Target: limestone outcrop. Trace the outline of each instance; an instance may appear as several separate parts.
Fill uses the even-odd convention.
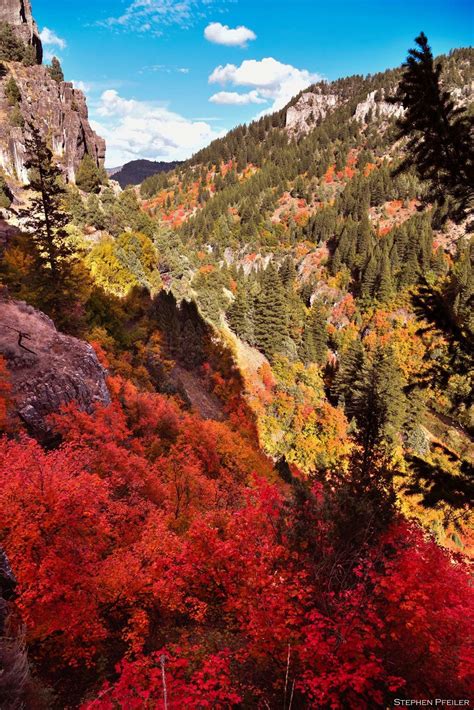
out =
[[[317,122],[325,118],[328,112],[334,109],[340,103],[338,95],[332,94],[328,94],[309,92],[309,91],[302,94],[296,103],[288,108],[286,118],[286,130],[291,136],[298,137],[306,134],[315,128]]]
[[[365,100],[357,105],[354,118],[361,123],[366,123],[369,116],[380,118],[400,117],[404,114],[404,109],[400,104],[390,103],[385,100],[384,89],[377,91],[373,91],[368,94]]]
[[[50,425],[47,420],[48,415],[59,410],[62,404],[75,401],[81,409],[91,412],[96,405],[106,405],[111,401],[106,384],[106,372],[100,364],[92,347],[85,342],[57,331],[51,319],[41,312],[23,302],[13,300],[0,296],[0,354],[5,358],[11,379],[14,413],[23,423],[31,434],[41,441],[47,441],[51,434]]]

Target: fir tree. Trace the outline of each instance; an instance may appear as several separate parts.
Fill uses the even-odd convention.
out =
[[[474,154],[472,136],[472,120],[462,109],[456,108],[448,93],[440,87],[441,63],[434,64],[433,56],[425,34],[421,33],[415,40],[417,48],[409,50],[409,55],[404,66],[405,72],[393,100],[401,103],[405,109],[405,115],[398,121],[399,137],[408,137],[407,156],[396,172],[415,167],[421,179],[430,181],[432,186],[432,196],[443,202],[447,193],[457,202],[457,215],[462,216],[469,207],[474,195]]]
[[[84,277],[70,245],[65,227],[69,220],[62,207],[65,191],[62,185],[62,176],[60,168],[54,163],[52,154],[36,128],[29,125],[29,135],[24,143],[28,157],[25,166],[29,171],[30,185],[33,195],[27,208],[19,210],[25,226],[30,233],[34,251],[33,255],[35,266],[32,278],[36,289],[38,305],[48,312],[59,325],[63,324],[70,330],[71,324],[67,315],[79,298],[84,284]]]
[[[271,264],[263,274],[260,295],[256,298],[254,324],[256,345],[267,357],[271,358],[277,352],[281,351],[288,334],[288,319],[286,305],[286,295],[278,273]]]
[[[390,260],[385,250],[380,261],[378,276],[377,277],[376,296],[378,300],[385,303],[389,300],[393,292],[393,287],[391,273]]]
[[[16,106],[20,103],[21,99],[21,93],[19,88],[13,76],[10,76],[6,84],[4,89],[8,104],[12,107]]]
[[[306,363],[314,362],[321,365],[325,364],[327,357],[327,340],[328,340],[326,315],[323,308],[320,303],[314,303],[308,315],[303,334],[302,349],[302,357]]]
[[[377,278],[378,269],[376,257],[372,252],[363,271],[361,280],[360,293],[361,297],[369,298],[373,297]]]
[[[350,389],[350,395],[346,403],[347,414],[356,420],[358,431],[357,436],[362,448],[361,469],[364,474],[368,473],[372,463],[379,456],[383,457],[392,449],[403,424],[405,400],[402,378],[391,349],[378,347],[373,355],[363,354],[362,365],[356,373]]]
[[[60,62],[57,57],[53,57],[51,63],[50,67],[48,67],[48,72],[51,78],[58,83],[64,82],[64,74]]]
[[[232,329],[240,338],[249,343],[253,343],[252,308],[252,301],[249,297],[246,285],[238,287],[237,295],[227,313],[229,322]]]
[[[101,177],[99,169],[94,159],[86,152],[81,162],[76,174],[76,183],[79,188],[88,193],[94,193],[99,191],[101,184]]]

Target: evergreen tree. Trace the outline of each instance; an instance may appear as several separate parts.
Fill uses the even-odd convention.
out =
[[[291,257],[287,257],[282,264],[279,272],[281,281],[286,288],[293,283],[296,277],[296,270],[295,266],[294,261]]]
[[[276,269],[271,264],[263,274],[261,281],[261,291],[256,300],[254,322],[255,338],[256,346],[270,359],[276,353],[282,350],[288,334],[288,318],[286,306],[286,294]]]
[[[364,348],[360,339],[356,339],[342,356],[339,369],[335,378],[334,387],[335,392],[342,405],[351,400],[352,384],[355,380],[362,367],[364,358]]]
[[[350,389],[350,395],[346,401],[346,410],[349,417],[353,417],[357,424],[357,437],[362,447],[361,466],[362,473],[367,473],[375,459],[389,453],[395,443],[403,424],[405,400],[402,377],[392,351],[387,348],[378,347],[373,355],[364,353],[361,367],[356,373]]]
[[[390,300],[393,292],[393,288],[391,272],[390,261],[387,252],[384,250],[379,266],[379,271],[377,277],[376,295],[377,299],[384,303]]]
[[[235,299],[227,313],[229,322],[232,329],[240,338],[249,343],[253,344],[252,304],[252,300],[249,296],[247,287],[244,285],[238,288],[237,294]]]
[[[22,62],[25,52],[25,46],[21,40],[17,38],[11,25],[2,21],[0,24],[0,61],[11,61]]]
[[[396,172],[415,167],[421,179],[431,181],[433,196],[443,203],[446,195],[450,195],[457,202],[457,216],[462,216],[469,207],[474,195],[474,153],[472,135],[473,120],[461,109],[456,108],[448,93],[442,90],[440,85],[441,63],[434,64],[433,56],[425,34],[421,33],[415,40],[417,48],[409,50],[409,55],[404,65],[405,71],[393,100],[401,103],[405,109],[405,115],[398,121],[399,137],[408,137],[407,156]]]
[[[84,284],[84,276],[70,245],[65,227],[69,220],[68,216],[62,208],[65,191],[62,185],[62,175],[59,167],[54,163],[52,154],[36,128],[29,125],[29,135],[24,143],[28,157],[25,166],[29,171],[30,187],[33,193],[28,206],[19,211],[30,234],[34,249],[34,270],[31,277],[36,289],[38,305],[51,315],[58,325],[64,325],[70,330],[72,325],[69,312],[78,301]]]
[[[98,192],[101,185],[101,176],[99,168],[93,158],[86,152],[81,162],[76,174],[76,183],[79,188],[86,192],[91,193]]]
[[[5,85],[5,89],[4,89],[8,104],[12,107],[18,105],[21,100],[21,93],[19,88],[13,76],[10,76],[8,80]]]
[[[35,47],[28,43],[25,47],[23,55],[22,62],[24,66],[34,66],[37,62],[37,55]]]
[[[57,57],[53,57],[51,62],[51,66],[48,68],[48,72],[53,80],[59,83],[64,82],[64,74],[59,60]]]
[[[327,357],[327,340],[328,340],[326,315],[321,304],[314,303],[308,315],[303,334],[301,353],[303,360],[307,363],[314,362],[321,365],[325,364]]]
[[[371,298],[374,294],[377,279],[378,269],[377,261],[373,252],[372,252],[363,271],[361,280],[360,291],[361,298]]]

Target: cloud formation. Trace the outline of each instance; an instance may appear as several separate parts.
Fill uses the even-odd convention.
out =
[[[212,103],[218,104],[237,105],[260,104],[266,103],[266,99],[260,97],[258,91],[253,90],[244,94],[240,94],[237,92],[232,92],[222,91],[213,95],[208,99]]]
[[[250,87],[251,91],[246,94],[239,94],[235,92],[220,92],[210,97],[210,101],[214,103],[228,103],[232,104],[272,102],[263,113],[273,112],[282,109],[292,97],[313,83],[321,79],[319,75],[311,72],[306,69],[299,69],[291,65],[282,63],[270,56],[261,60],[245,60],[238,66],[231,64],[217,66],[209,77],[209,83]],[[244,101],[239,101],[236,96],[244,97]]]
[[[91,121],[91,126],[107,141],[107,165],[116,166],[137,158],[146,158],[154,160],[179,160],[187,158],[214,139],[223,135],[223,131],[214,130],[207,122],[200,120],[190,120],[162,106],[133,99],[122,98],[116,89],[108,89],[102,93],[100,100],[94,111],[96,119]]]
[[[97,24],[113,29],[140,32],[149,32],[157,36],[163,35],[163,28],[174,25],[178,25],[184,28],[188,28],[195,24],[196,20],[207,15],[217,0],[135,0],[130,3],[122,14],[116,17],[109,17]],[[228,0],[219,0],[224,2]]]
[[[46,27],[40,32],[40,37],[43,44],[51,47],[56,46],[63,51],[66,48],[67,44],[65,40],[57,35],[54,31]]]
[[[246,47],[248,42],[256,39],[256,34],[250,29],[244,26],[240,26],[233,29],[218,22],[214,22],[205,27],[204,36],[208,41],[218,44],[233,47]]]

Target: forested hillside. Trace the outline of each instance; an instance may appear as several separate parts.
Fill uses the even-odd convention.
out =
[[[468,572],[472,554],[473,362],[472,131],[474,50],[458,49],[436,63],[422,35],[407,65],[383,73],[314,84],[281,111],[230,132],[169,173],[150,176],[139,187],[117,192],[94,166],[85,166],[78,185],[65,184],[49,146],[32,125],[28,146],[29,186],[3,182],[20,197],[4,207],[15,229],[0,233],[0,311],[19,314],[0,343],[0,542],[15,578],[14,586],[0,563],[0,591],[9,591],[0,604],[0,708],[160,708],[383,709],[397,698],[468,698],[472,683],[473,592]],[[55,377],[44,342],[51,343],[70,388],[53,403],[46,387]],[[65,343],[75,353],[88,352],[92,384],[73,370]],[[18,400],[43,416],[42,437],[29,426]],[[34,333],[30,323],[41,322],[51,341]]]

